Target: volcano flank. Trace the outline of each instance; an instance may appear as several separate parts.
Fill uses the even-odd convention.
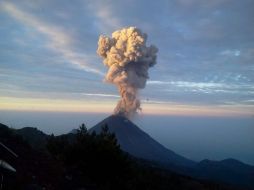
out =
[[[166,148],[143,131],[131,121],[124,116],[116,115],[112,115],[103,120],[96,125],[90,129],[90,132],[95,131],[96,133],[100,133],[102,128],[107,125],[110,132],[115,134],[121,149],[136,157],[145,159],[158,162],[165,164],[169,164],[179,166],[185,166],[189,167],[194,166],[195,162],[181,156]]]

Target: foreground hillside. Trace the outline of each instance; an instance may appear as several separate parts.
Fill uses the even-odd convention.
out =
[[[198,180],[171,172],[167,170],[162,170],[143,160],[132,158],[121,150],[114,135],[109,133],[106,127],[103,129],[101,134],[89,134],[84,126],[79,130],[77,134],[69,134],[56,137],[52,136],[47,136],[45,149],[32,146],[25,140],[34,139],[36,135],[44,142],[45,138],[41,138],[46,135],[32,128],[26,130],[25,139],[13,130],[2,124],[0,126],[0,141],[7,146],[19,156],[16,158],[1,149],[0,159],[5,160],[14,167],[17,171],[16,173],[1,168],[1,171],[4,175],[3,189],[83,189],[100,190],[107,189],[169,189],[193,189],[197,190],[202,189],[233,189],[219,184]],[[29,138],[30,129],[34,137]]]

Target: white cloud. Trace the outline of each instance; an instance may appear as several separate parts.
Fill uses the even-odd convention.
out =
[[[82,93],[82,95],[87,96],[91,96],[95,97],[93,96],[98,97],[109,97],[116,98],[120,98],[120,96],[119,95],[109,94],[94,93]]]
[[[225,84],[217,83],[212,83],[196,82],[180,81],[172,81],[171,84],[179,87],[197,88],[218,88],[225,87]]]
[[[0,3],[1,6],[3,10],[7,12],[8,14],[21,23],[27,26],[31,27],[35,29],[46,36],[49,40],[50,41],[47,46],[49,48],[60,54],[65,60],[73,65],[78,68],[83,70],[87,72],[94,73],[100,75],[105,75],[101,71],[93,67],[88,63],[90,58],[89,56],[81,55],[77,53],[74,52],[70,47],[72,43],[73,40],[71,36],[66,33],[63,29],[55,25],[51,25],[42,21],[34,15],[30,14],[27,12],[20,9],[16,6],[9,2],[5,1]]]
[[[150,80],[146,82],[148,83],[146,84],[154,84],[157,85],[155,84],[161,85],[170,84],[170,82],[166,81],[156,81]]]
[[[114,14],[113,2],[101,1],[100,1],[96,3],[96,1],[91,2],[88,7],[97,19],[96,25],[102,33],[109,32],[111,33],[113,31],[122,27],[123,27],[119,18],[115,15]],[[87,7],[87,4],[86,5]]]
[[[150,81],[146,82],[149,84],[168,85],[172,85],[180,87],[199,88],[211,88],[224,87],[225,85],[226,84],[218,83],[209,83],[197,82],[181,81]]]
[[[237,50],[225,50],[220,53],[220,55],[232,56],[236,56],[237,57],[241,55],[241,51],[236,49]]]
[[[180,91],[191,92],[213,93],[221,93],[240,94],[254,94],[254,88],[252,85],[246,84],[245,85],[241,84],[228,84],[224,83],[204,82],[199,82],[181,81],[147,81],[148,85],[158,85],[163,86],[163,87],[165,91],[171,91],[172,88],[179,88]]]

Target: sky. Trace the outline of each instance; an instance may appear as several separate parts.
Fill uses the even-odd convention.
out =
[[[127,0],[123,1],[109,0],[78,0],[74,1],[66,0],[1,0],[0,6],[0,110],[53,111],[63,111],[103,113],[111,113],[119,97],[116,87],[103,81],[107,69],[103,64],[101,59],[96,53],[98,39],[101,34],[110,36],[112,32],[123,27],[135,26],[148,34],[148,44],[155,44],[159,49],[157,64],[149,70],[150,78],[145,89],[140,91],[139,95],[142,101],[143,113],[170,115],[240,116],[253,116],[254,106],[254,0],[215,0],[211,1],[199,0],[160,0],[156,1],[138,0]]]

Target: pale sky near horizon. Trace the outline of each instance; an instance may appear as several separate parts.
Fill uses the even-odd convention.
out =
[[[253,115],[254,107],[254,0],[215,0],[211,1],[199,0],[160,0],[156,1],[136,0],[117,1],[113,0],[79,0],[75,1],[61,0],[34,0],[1,0],[0,6],[0,110],[56,111],[91,112],[111,112],[119,98],[116,87],[102,81],[107,70],[102,63],[101,59],[96,55],[97,43],[100,34],[109,35],[114,31],[129,26],[136,26],[148,34],[148,44],[155,44],[159,49],[157,65],[149,70],[150,78],[145,89],[140,92],[144,113],[160,114],[233,116],[238,115]]]

